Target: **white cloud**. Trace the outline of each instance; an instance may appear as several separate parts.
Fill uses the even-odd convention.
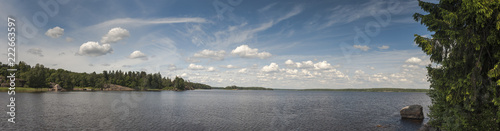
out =
[[[239,57],[246,58],[259,58],[263,59],[268,58],[272,56],[270,53],[266,52],[258,52],[258,49],[256,48],[253,49],[251,48],[247,45],[242,45],[231,51],[231,54],[241,56]]]
[[[101,45],[97,42],[89,41],[80,46],[79,51],[77,54],[81,55],[92,56],[94,57],[108,54],[109,53],[113,53],[113,50],[109,44],[105,44]]]
[[[213,60],[223,60],[226,54],[226,51],[222,50],[218,51],[215,51],[206,49],[204,50],[203,50],[199,52],[194,54],[193,57],[200,58],[209,58]]]
[[[357,70],[356,69],[355,74],[362,75],[360,74],[365,74],[365,72],[361,70]]]
[[[212,72],[217,70],[213,67],[208,67],[207,70],[208,72]]]
[[[294,62],[292,60],[288,59],[289,60],[285,61],[285,64],[288,65],[294,65]]]
[[[297,62],[296,65],[297,68],[310,68],[314,67],[314,63],[311,61],[302,61],[301,63]]]
[[[116,27],[111,29],[110,29],[107,34],[103,36],[100,42],[104,44],[106,44],[115,43],[128,37],[130,37],[130,33],[127,30],[120,27]]]
[[[278,3],[273,3],[271,4],[270,4],[264,7],[257,10],[260,14],[261,13],[270,9]]]
[[[363,51],[367,51],[371,48],[365,45],[355,45],[352,47],[359,49]]]
[[[44,52],[39,48],[32,48],[26,51],[28,52],[28,53],[42,57],[45,56],[41,53]]]
[[[187,77],[189,75],[186,73],[184,73],[179,76],[183,77]]]
[[[331,64],[326,61],[321,61],[323,62],[319,62],[315,64],[314,63],[314,68],[318,70],[324,70],[332,68]]]
[[[404,62],[408,64],[419,65],[424,66],[432,63],[430,61],[429,59],[422,60],[421,58],[416,57],[412,57],[408,59]]]
[[[247,73],[247,68],[243,68],[238,71],[240,73]]]
[[[115,19],[107,21],[106,21],[97,25],[93,26],[93,29],[98,28],[103,28],[111,26],[123,25],[140,26],[155,24],[166,24],[185,23],[203,23],[207,22],[207,20],[203,18],[195,17],[191,18],[169,18],[149,19],[144,19],[124,18]]]
[[[275,72],[279,70],[279,68],[278,64],[274,63],[269,64],[271,65],[267,65],[262,68],[262,71],[265,72]]]
[[[203,70],[206,68],[200,65],[190,64],[188,67],[188,69],[193,70]]]
[[[277,21],[278,22],[282,21],[283,20],[287,19],[296,15],[302,12],[303,11],[303,7],[301,6],[296,6],[291,10],[293,11],[291,11],[282,17],[278,18]]]
[[[377,47],[382,50],[387,49],[390,47],[386,45],[381,45],[383,46]]]
[[[405,62],[409,64],[419,64],[423,61],[419,58],[415,57],[410,57],[412,58],[407,59]]]
[[[147,55],[146,55],[140,51],[137,50],[133,52],[128,56],[128,58],[133,59],[137,59],[148,60]]]
[[[285,69],[285,72],[289,74],[297,74],[298,72],[298,70],[296,69]]]
[[[290,18],[299,14],[303,11],[303,6],[295,6],[291,11],[283,15],[275,16],[276,19],[272,20],[262,23],[258,26],[249,28],[245,28],[247,24],[246,22],[241,22],[242,24],[238,26],[228,26],[227,30],[223,30],[215,32],[213,37],[207,35],[202,31],[198,31],[199,33],[192,33],[186,34],[190,37],[193,37],[198,42],[199,37],[208,37],[207,40],[210,40],[206,43],[211,46],[226,48],[227,47],[234,44],[240,44],[245,43],[254,38],[258,33],[266,30],[272,27],[282,21]]]
[[[360,4],[344,5],[339,5],[331,9],[331,14],[325,18],[329,20],[322,26],[329,27],[335,24],[341,23],[349,23],[361,19],[369,17],[373,17],[372,14],[376,16],[381,15],[383,16],[384,12],[382,11],[387,11],[393,14],[410,14],[412,10],[419,8],[416,1],[403,1],[399,2],[395,8],[388,8],[388,6],[394,6],[394,3],[383,1],[372,0],[365,3]],[[390,16],[389,19],[390,21]]]
[[[235,66],[230,64],[228,65],[222,65],[219,67],[230,69],[238,68]]]
[[[64,34],[64,29],[57,26],[53,28],[46,31],[45,35],[50,37],[53,38],[58,38]]]

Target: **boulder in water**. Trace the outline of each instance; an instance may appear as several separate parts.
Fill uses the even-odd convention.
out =
[[[400,110],[400,114],[402,118],[411,119],[424,119],[423,111],[423,107],[420,105],[412,105],[404,107]]]

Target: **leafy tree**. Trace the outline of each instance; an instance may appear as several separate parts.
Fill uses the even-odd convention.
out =
[[[46,83],[45,81],[47,77],[46,70],[43,65],[37,64],[36,65],[36,66],[31,69],[27,72],[25,73],[25,77],[27,82],[26,84],[30,87],[39,88],[43,87],[47,87]]]
[[[432,67],[430,64],[427,68],[428,72],[428,79],[431,84],[429,94],[433,104],[430,108],[430,124],[445,130],[500,130],[500,66],[500,1],[496,0],[442,0],[437,3],[424,2],[419,0],[419,6],[429,14],[415,13],[413,16],[416,21],[420,21],[423,25],[427,26],[428,30],[434,32],[431,38],[423,37],[419,35],[415,35],[415,41],[427,55],[430,55],[430,60],[440,66]]]
[[[174,88],[175,88],[182,91],[183,89],[184,91],[185,87],[184,80],[181,78],[177,77],[175,78],[173,84],[174,82]]]
[[[167,77],[168,78],[163,78],[162,81],[162,85],[163,89],[165,87],[173,87],[172,80],[171,79]]]

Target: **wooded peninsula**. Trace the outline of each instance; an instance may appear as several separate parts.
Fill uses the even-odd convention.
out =
[[[176,91],[199,89],[211,89],[211,86],[204,84],[187,81],[180,77],[176,77],[172,79],[168,77],[164,77],[159,73],[148,74],[144,71],[129,71],[125,72],[120,70],[105,71],[98,73],[94,72],[90,73],[81,73],[73,72],[62,69],[51,69],[37,63],[35,66],[31,66],[22,61],[12,67],[9,66],[0,62],[1,67],[0,72],[0,79],[1,87],[9,87],[8,78],[4,77],[9,75],[7,69],[9,68],[13,68],[17,69],[18,74],[16,74],[16,87],[24,87],[24,89],[30,88],[34,88],[42,90],[45,88],[53,88],[50,86],[58,85],[65,90],[73,90],[82,88],[96,90],[107,90],[105,89],[115,85],[131,88],[134,90],[178,90]]]

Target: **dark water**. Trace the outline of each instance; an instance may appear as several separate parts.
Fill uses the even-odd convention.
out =
[[[417,104],[424,106],[424,112],[428,113],[427,107],[430,103],[430,98],[424,93],[365,92],[302,91],[246,91],[216,90],[197,90],[193,91],[175,92],[171,91],[155,92],[53,92],[37,93],[16,93],[16,124],[7,123],[8,117],[7,113],[8,96],[6,92],[0,92],[0,103],[2,111],[0,126],[0,130],[146,130],[307,130],[416,130],[429,119],[427,118],[423,122],[416,122],[400,119],[399,110],[406,105]]]

